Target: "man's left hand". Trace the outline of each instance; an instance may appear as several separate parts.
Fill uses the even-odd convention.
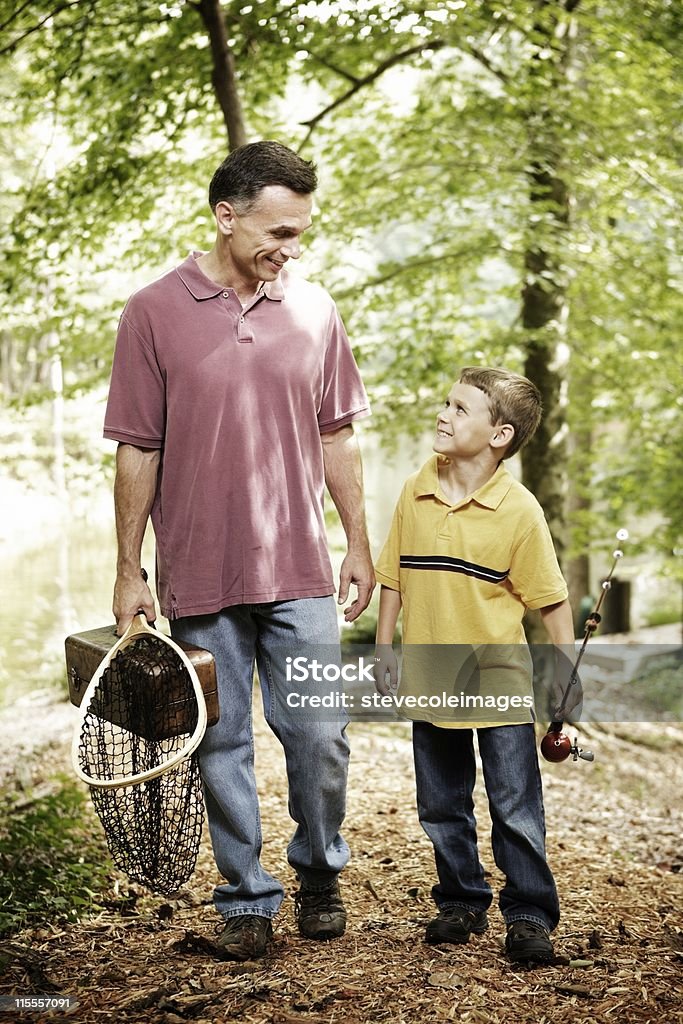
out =
[[[375,585],[375,578],[373,564],[369,552],[358,553],[349,551],[344,559],[341,567],[338,603],[342,604],[348,600],[350,586],[355,585],[357,589],[357,597],[344,611],[345,621],[350,622],[356,619],[368,607]]]

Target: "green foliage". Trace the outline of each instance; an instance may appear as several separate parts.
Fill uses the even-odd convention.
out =
[[[520,300],[528,279],[528,253],[543,251],[550,256],[536,276],[536,287],[558,295],[560,318],[545,327],[545,344],[556,349],[564,385],[558,428],[568,425],[572,454],[564,478],[586,507],[571,517],[570,553],[589,550],[626,522],[635,537],[666,553],[680,547],[680,415],[681,373],[677,326],[680,322],[681,266],[676,254],[681,225],[680,120],[675,96],[683,62],[680,40],[667,37],[671,5],[579,4],[571,18],[560,4],[471,5],[438,30],[445,47],[421,60],[419,74],[395,73],[384,97],[359,91],[314,138],[323,163],[336,167],[323,214],[323,236],[335,238],[326,266],[374,392],[375,421],[391,440],[397,422],[418,432],[432,416],[444,387],[463,363],[487,361],[520,370],[535,333],[519,324]],[[569,219],[557,225],[563,206],[534,192],[542,175],[558,175],[570,198]],[[665,517],[664,527],[652,532],[654,509]]]
[[[59,777],[57,791],[16,809],[9,800],[0,819],[0,935],[11,933],[23,927],[44,925],[48,921],[72,920],[97,908],[98,899],[106,887],[110,865],[107,851],[83,788],[67,777]]]
[[[652,610],[646,617],[646,626],[653,627],[678,623],[681,621],[681,609],[680,604],[674,605],[665,605]],[[680,676],[679,678],[679,689],[680,687]]]
[[[663,714],[667,720],[680,722],[683,715],[683,693],[681,689],[681,659],[675,656],[661,657],[649,670],[639,677],[633,680],[633,686],[637,693],[644,695],[645,703],[655,711],[658,716]]]
[[[548,409],[549,434],[539,475],[554,473],[549,503],[572,502],[569,554],[588,550],[625,522],[639,541],[668,554],[681,547],[681,374],[678,344],[683,277],[680,256],[683,139],[679,92],[683,63],[680,5],[663,0],[563,3],[439,0],[427,8],[416,0],[337,0],[299,4],[284,0],[243,4],[232,0],[221,5],[251,137],[286,137],[320,165],[322,186],[309,264],[339,300],[372,394],[376,428],[392,443],[401,431],[422,432],[460,365],[489,361],[522,371],[532,350],[548,354],[549,394],[557,381],[558,407]],[[225,131],[213,91],[210,47],[196,4],[113,0],[52,6],[0,2],[0,22],[7,41],[0,51],[6,159],[13,167],[11,185],[0,206],[10,230],[1,273],[9,303],[3,323],[15,348],[14,366],[28,367],[18,392],[22,401],[47,392],[42,366],[57,343],[72,389],[106,378],[116,314],[134,286],[186,251],[209,243],[213,229],[204,198],[208,175],[226,150]],[[664,521],[653,534],[652,511]],[[533,295],[538,323],[529,314]],[[569,464],[560,455],[567,440]]]

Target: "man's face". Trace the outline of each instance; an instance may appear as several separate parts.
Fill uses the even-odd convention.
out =
[[[240,279],[246,283],[274,280],[289,259],[298,259],[301,253],[300,240],[302,235],[311,225],[312,196],[296,193],[282,186],[267,186],[259,194],[254,204],[248,212],[240,214],[228,203],[218,203],[216,209],[219,226],[229,240],[231,262]]]
[[[437,414],[436,432],[433,448],[439,454],[464,458],[473,457],[487,449],[496,432],[496,427],[492,425],[487,396],[479,388],[458,382],[453,385],[441,411]]]

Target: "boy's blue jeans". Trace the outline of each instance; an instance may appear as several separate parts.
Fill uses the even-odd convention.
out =
[[[495,862],[507,879],[499,895],[499,907],[507,924],[519,920],[535,921],[552,931],[559,921],[559,903],[555,883],[545,855],[545,821],[540,774],[533,726],[529,724],[478,729],[478,740],[492,823],[492,846]],[[439,882],[431,891],[438,908],[457,906],[476,911],[487,910],[492,902],[492,892],[479,859],[473,800],[476,768],[472,729],[443,729],[424,722],[414,722],[413,743],[416,773],[418,814],[421,825],[433,843]]]
[[[211,838],[217,867],[227,881],[214,889],[214,904],[224,919],[248,913],[269,918],[277,914],[285,889],[260,863],[262,835],[255,775],[252,718],[253,668],[257,664],[266,720],[284,748],[289,789],[289,812],[297,827],[287,849],[288,860],[303,883],[317,890],[330,885],[348,861],[349,849],[339,831],[344,815],[349,748],[345,735],[347,715],[306,715],[288,706],[283,653],[322,644],[327,652],[338,649],[339,636],[334,597],[325,597],[229,607],[216,614],[181,618],[170,623],[173,636],[211,651],[217,664],[220,721],[208,729],[198,751]]]

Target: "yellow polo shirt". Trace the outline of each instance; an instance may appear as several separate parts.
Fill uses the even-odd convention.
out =
[[[484,486],[454,505],[441,490],[437,471],[439,456],[434,455],[418,473],[407,479],[396,507],[391,529],[375,569],[378,583],[400,592],[402,601],[403,661],[397,700],[404,696],[398,711],[407,717],[445,725],[471,728],[502,724],[519,724],[533,720],[531,660],[521,620],[527,608],[539,609],[563,601],[568,596],[543,511],[534,496],[509,473],[502,462]]]

